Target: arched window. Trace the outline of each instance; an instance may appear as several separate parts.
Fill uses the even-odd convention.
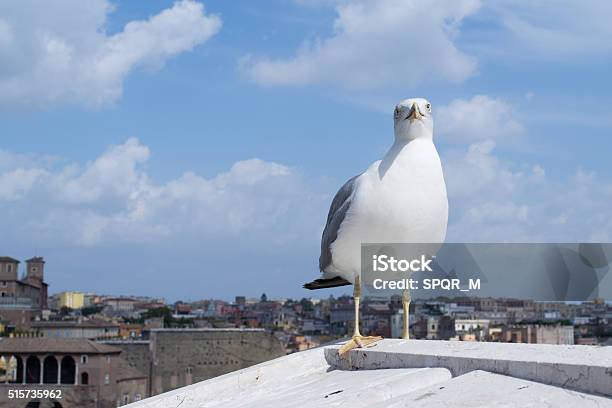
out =
[[[12,380],[9,381],[12,383],[21,383],[23,379],[23,361],[21,357],[17,356],[14,356],[10,359],[14,361],[15,373]]]
[[[40,383],[40,376],[41,372],[40,368],[40,359],[36,356],[29,356],[26,361],[26,383],[31,384],[35,384]]]
[[[75,384],[75,363],[74,359],[70,356],[66,356],[62,358],[60,372],[61,370],[61,384]]]
[[[83,385],[87,385],[88,383],[88,374],[87,372],[83,372],[82,374],[81,372],[81,384]]]
[[[58,380],[58,375],[59,369],[57,359],[53,356],[48,356],[44,359],[43,370],[43,384],[57,384]]]

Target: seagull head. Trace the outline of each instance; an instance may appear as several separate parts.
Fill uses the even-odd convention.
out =
[[[405,140],[412,140],[418,138],[432,138],[433,132],[433,123],[431,103],[425,99],[421,98],[404,99],[396,105],[394,113],[394,130],[396,139]]]

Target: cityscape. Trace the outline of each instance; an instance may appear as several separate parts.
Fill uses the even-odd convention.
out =
[[[257,299],[238,295],[233,300],[205,299],[188,302],[168,302],[161,298],[123,294],[100,294],[74,290],[48,294],[50,284],[45,281],[45,260],[41,256],[25,260],[25,267],[20,269],[21,261],[4,255],[0,259],[0,332],[0,382],[10,386],[35,384],[52,389],[61,385],[65,399],[84,406],[95,401],[100,406],[122,405],[284,355],[309,349],[346,337],[353,329],[354,298],[346,295],[324,298],[274,299],[262,294]],[[411,303],[410,336],[415,339],[578,345],[612,345],[612,305],[602,299],[578,303],[468,297],[415,300]],[[403,328],[403,311],[400,296],[390,299],[364,299],[361,308],[362,332],[387,338],[400,338]]]
[[[612,102],[609,73],[612,60],[612,1],[573,2],[366,0],[213,1],[209,0],[64,0],[60,1],[0,1],[0,209],[3,240],[0,249],[0,408],[373,408],[498,407],[612,408],[612,227]]]

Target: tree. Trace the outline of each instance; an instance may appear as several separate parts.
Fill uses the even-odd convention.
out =
[[[102,311],[103,307],[101,306],[88,306],[83,308],[82,307],[81,312],[82,316],[88,316],[99,313]]]
[[[72,313],[73,309],[70,309],[72,308],[66,306],[62,306],[59,312],[60,316],[61,316],[63,317],[68,316]]]
[[[306,298],[302,298],[300,301],[300,303],[304,311],[312,311],[314,307],[313,303],[308,299]]]
[[[165,306],[157,308],[153,309],[149,309],[141,315],[143,319],[152,318],[159,318],[159,317],[163,318],[164,323],[164,327],[170,327],[173,322],[172,310]]]
[[[264,293],[263,293],[260,298],[260,302],[267,302],[268,299],[266,294]]]

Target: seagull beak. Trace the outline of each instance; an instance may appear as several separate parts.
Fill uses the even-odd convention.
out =
[[[413,103],[413,104],[410,111],[408,117],[407,115],[406,119],[409,119],[411,123],[422,118],[423,116],[420,112],[416,103]]]

